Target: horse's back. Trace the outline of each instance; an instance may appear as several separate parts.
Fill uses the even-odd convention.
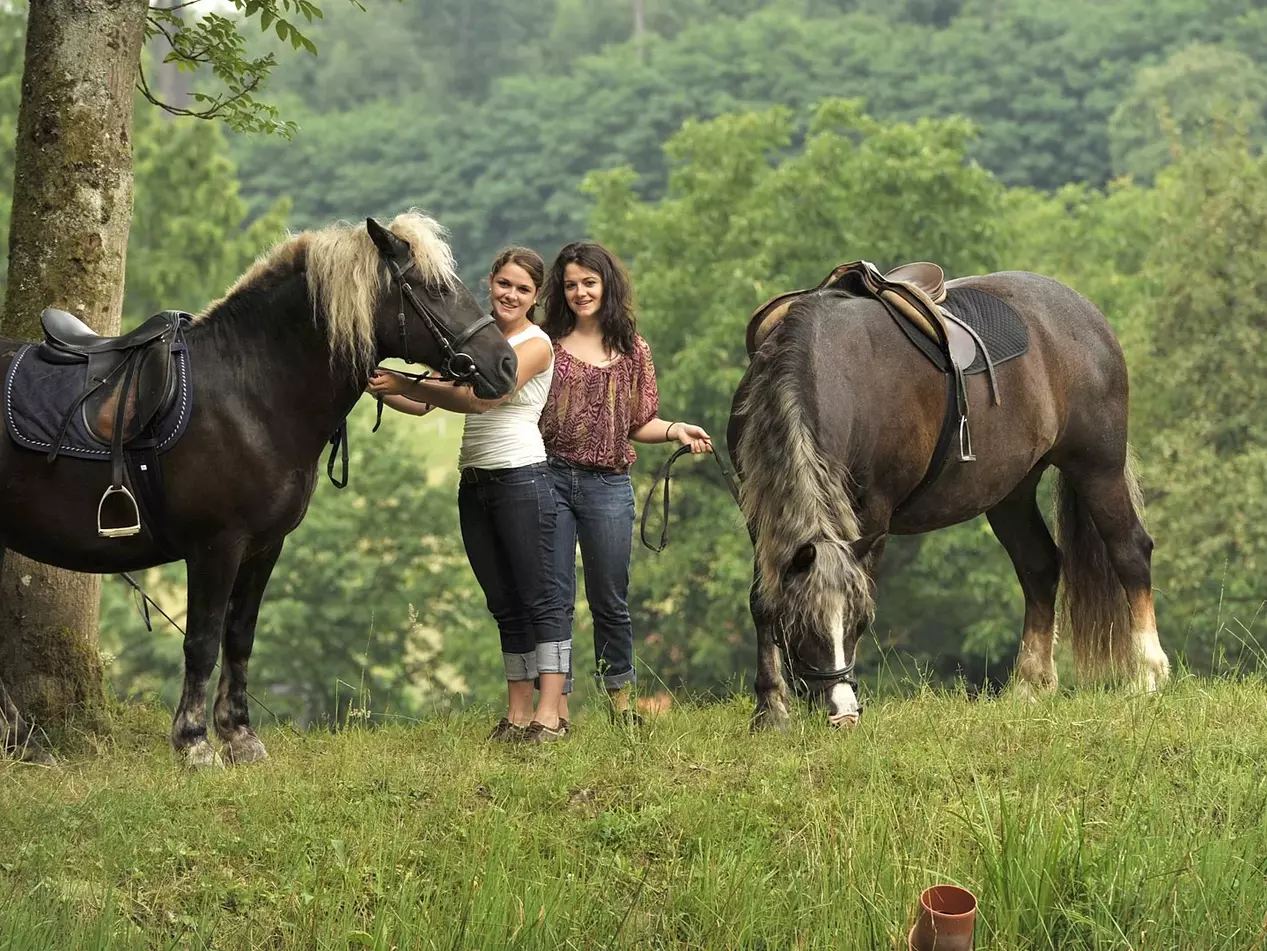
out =
[[[972,288],[988,293],[1006,303],[1021,316],[1030,330],[1060,338],[1075,336],[1086,343],[1088,331],[1094,333],[1094,339],[1120,351],[1110,323],[1096,306],[1072,287],[1052,277],[1030,271],[1001,271],[953,279],[946,283],[947,289]]]

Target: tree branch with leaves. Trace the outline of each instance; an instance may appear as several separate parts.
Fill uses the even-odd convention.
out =
[[[253,57],[248,53],[245,27],[254,21],[262,33],[275,32],[279,40],[315,55],[317,46],[302,32],[311,22],[324,18],[321,8],[311,0],[230,0],[238,15],[234,17],[199,8],[206,6],[202,0],[188,0],[168,6],[150,5],[146,19],[145,36],[146,42],[162,36],[170,48],[162,61],[187,74],[210,71],[220,88],[217,92],[194,91],[189,96],[198,106],[190,109],[165,102],[156,95],[147,80],[143,63],[138,72],[137,88],[148,101],[170,113],[204,119],[218,118],[236,132],[277,133],[289,139],[297,129],[295,122],[282,119],[277,108],[261,99],[259,95],[277,62],[273,52]],[[348,0],[355,8],[366,10],[360,0]]]

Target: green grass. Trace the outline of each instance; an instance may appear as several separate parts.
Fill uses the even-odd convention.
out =
[[[855,733],[834,733],[803,712],[788,735],[749,735],[747,699],[709,706],[679,705],[636,735],[583,712],[568,743],[540,748],[489,746],[482,741],[493,715],[471,712],[414,726],[300,735],[279,727],[264,731],[273,759],[257,766],[192,775],[179,771],[166,745],[166,713],[134,710],[95,753],[55,770],[0,764],[0,948],[833,948],[903,948],[919,890],[938,881],[968,886],[980,899],[977,948],[1260,948],[1267,905],[1267,694],[1261,681],[1215,682],[1186,678],[1157,697],[1088,691],[1032,705],[929,691],[872,704]]]

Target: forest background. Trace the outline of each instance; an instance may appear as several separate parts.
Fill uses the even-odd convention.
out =
[[[531,244],[549,259],[569,239],[602,239],[628,262],[637,284],[640,327],[656,354],[663,416],[698,420],[720,438],[743,363],[743,328],[749,311],[775,292],[814,284],[837,263],[863,257],[885,267],[916,259],[939,261],[951,277],[1004,269],[1038,270],[1068,282],[1104,310],[1123,341],[1132,375],[1132,437],[1144,482],[1163,644],[1193,671],[1222,673],[1259,665],[1267,542],[1267,167],[1260,150],[1267,127],[1267,10],[1248,0],[386,0],[329,1],[308,34],[321,53],[286,58],[268,92],[297,128],[292,138],[241,135],[138,105],[135,138],[136,205],[128,254],[125,323],[171,307],[198,312],[284,231],[422,207],[449,227],[464,280],[478,293],[491,256],[506,243]],[[374,406],[366,399],[352,417],[352,484],[341,492],[323,482],[305,522],[290,538],[265,599],[252,666],[253,693],[275,714],[309,723],[356,713],[403,718],[500,697],[498,638],[462,551],[454,496],[459,417],[389,417],[373,436]],[[647,693],[722,695],[749,687],[754,650],[747,601],[752,551],[716,469],[699,459],[680,463],[669,547],[659,556],[635,547],[631,598],[641,678]],[[895,539],[881,571],[878,618],[858,660],[873,682],[896,672],[979,688],[1004,681],[1018,642],[1023,602],[1011,566],[983,518],[927,537]],[[182,639],[162,622],[147,633],[126,585],[112,578],[104,590],[101,638],[116,693],[175,701]],[[6,246],[26,7],[0,3],[0,254]],[[183,622],[183,569],[173,565],[140,578],[177,622]],[[667,448],[642,446],[634,480],[640,509]],[[578,605],[578,671],[593,664],[585,604]],[[181,77],[167,75],[165,94],[181,96]]]

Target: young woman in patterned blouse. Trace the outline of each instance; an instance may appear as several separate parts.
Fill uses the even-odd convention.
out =
[[[635,509],[629,471],[637,456],[630,442],[659,443],[678,441],[696,453],[712,450],[711,437],[700,427],[684,421],[660,419],[655,371],[649,346],[637,332],[631,282],[621,263],[604,247],[594,242],[575,242],[560,250],[547,280],[544,328],[553,341],[556,368],[540,423],[557,500],[556,565],[570,631],[575,601],[575,550],[579,539],[587,596],[593,621],[597,676],[613,702],[613,713],[637,723],[637,715],[629,710],[629,684],[635,681],[633,638],[627,598]],[[565,695],[561,715],[567,716]],[[572,688],[570,676],[564,694]]]

